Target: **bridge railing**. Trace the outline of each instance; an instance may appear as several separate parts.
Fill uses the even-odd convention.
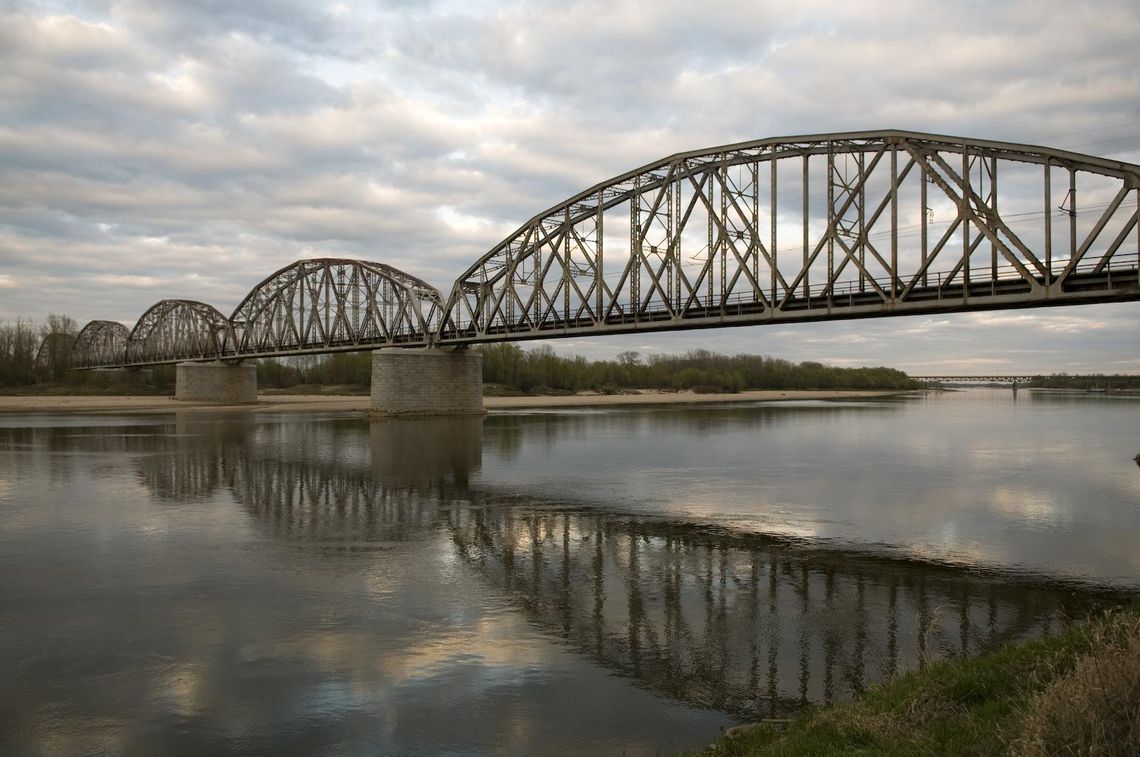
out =
[[[852,298],[861,294],[874,294],[876,284],[887,293],[900,291],[910,283],[904,276],[893,280],[883,277],[866,277],[861,281],[855,278],[830,284],[816,284],[809,287],[805,301],[814,302],[828,300],[841,305],[845,299],[849,304],[854,304]],[[1090,261],[1084,261],[1074,266],[1073,275],[1090,274],[1103,274],[1106,286],[1111,287],[1115,278],[1117,283],[1136,283],[1138,274],[1140,255],[1134,254],[1118,255],[1103,265]],[[995,295],[1001,283],[1025,282],[1024,276],[1012,265],[1006,264],[985,268],[985,276],[978,276],[978,269],[972,269],[970,276],[970,295],[978,296],[978,288],[990,284],[990,294]],[[927,283],[918,287],[919,290],[936,290],[940,298],[942,290],[951,285],[962,285],[963,279],[962,272],[944,271],[930,271],[924,275]],[[755,298],[745,293],[736,293],[724,299],[725,304],[738,305],[756,302]],[[1049,283],[1044,276],[1038,276],[1034,279],[1043,286]]]
[[[814,284],[807,288],[807,295],[791,296],[783,307],[808,309],[844,307],[878,302],[882,299],[875,287],[889,294],[900,293],[909,286],[913,278],[864,277],[831,283]],[[1098,283],[1108,290],[1116,285],[1135,284],[1140,273],[1137,254],[1117,256],[1103,265],[1090,261],[1076,265],[1070,278],[1075,281],[1086,275],[1094,274],[1103,277]],[[979,269],[971,270],[968,295],[972,297],[996,296],[1004,286],[1024,285],[1020,288],[1028,292],[1029,284],[1015,266],[1009,264],[986,268],[984,277],[978,275]],[[717,296],[694,298],[684,311],[706,315],[710,313],[738,314],[763,311],[763,304],[749,293],[741,292],[722,297]],[[928,271],[922,275],[923,283],[914,287],[910,297],[915,298],[925,293],[935,301],[951,297],[961,299],[965,283],[962,271]],[[637,317],[645,321],[657,315],[672,315],[672,311],[664,307],[658,310],[642,311]],[[609,322],[619,322],[632,316],[619,309]],[[1048,282],[1043,275],[1033,279],[1042,286],[1057,282],[1057,275]],[[452,328],[450,336],[457,336],[463,333]]]

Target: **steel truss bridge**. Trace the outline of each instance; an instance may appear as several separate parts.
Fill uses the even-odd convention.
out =
[[[73,345],[73,364],[79,368],[144,366],[183,361],[254,358],[409,346],[457,346],[511,340],[1140,300],[1140,230],[1137,222],[1140,166],[1051,148],[892,130],[767,139],[674,155],[599,184],[533,217],[462,273],[446,296],[425,282],[382,263],[347,259],[302,260],[276,272],[257,285],[230,316],[195,300],[163,300],[146,311],[130,329],[114,321],[92,321],[81,330]]]

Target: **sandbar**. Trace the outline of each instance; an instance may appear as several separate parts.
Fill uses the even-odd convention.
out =
[[[274,394],[260,396],[257,403],[233,404],[182,401],[160,396],[0,396],[0,414],[56,413],[63,414],[142,414],[242,412],[266,413],[283,412],[367,412],[370,397],[357,395],[298,395]],[[490,411],[502,410],[643,405],[708,404],[810,400],[872,399],[910,393],[901,390],[880,391],[803,390],[799,391],[758,390],[729,394],[700,394],[686,391],[680,392],[641,391],[636,393],[604,395],[587,393],[559,396],[501,396],[484,398],[485,408]]]

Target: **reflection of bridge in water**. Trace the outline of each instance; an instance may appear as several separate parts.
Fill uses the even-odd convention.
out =
[[[487,506],[454,511],[452,525],[455,541],[466,562],[510,594],[533,620],[600,663],[632,677],[652,689],[697,705],[742,715],[789,713],[807,704],[851,698],[868,685],[942,655],[973,655],[1003,642],[1048,632],[1062,616],[1081,613],[1084,603],[1061,592],[1029,587],[950,568],[840,553],[816,553],[773,538],[725,533],[684,524],[587,512],[565,512]]]
[[[482,418],[372,423],[367,436],[358,420],[311,420],[269,426],[246,420],[232,426],[180,425],[180,435],[140,461],[142,481],[164,497],[206,496],[225,487],[272,539],[318,553],[358,553],[360,559],[383,559],[383,542],[418,539],[431,549],[454,550],[461,563],[507,595],[529,620],[582,655],[652,691],[696,705],[745,716],[787,714],[809,703],[843,700],[898,671],[919,666],[932,656],[975,654],[1002,642],[1042,634],[1094,607],[1096,598],[1030,581],[910,561],[807,548],[792,541],[546,502],[481,489],[476,477],[484,451]],[[546,423],[522,424],[494,455],[552,433]]]
[[[390,540],[422,536],[437,520],[440,500],[462,495],[470,472],[478,468],[481,456],[481,419],[450,419],[398,420],[371,424],[368,437],[362,435],[357,421],[331,433],[329,422],[287,424],[295,432],[283,438],[245,416],[223,422],[203,422],[192,417],[176,420],[175,434],[150,434],[110,438],[115,449],[147,453],[137,461],[138,478],[162,501],[182,502],[200,500],[226,490],[277,538],[315,542],[330,548],[339,540],[351,547],[376,539]]]
[[[393,541],[424,537],[440,523],[440,511],[450,499],[462,496],[470,471],[478,467],[481,453],[479,419],[453,422],[448,419],[429,419],[421,421],[396,421],[370,424],[371,460],[360,458],[355,466],[336,459],[274,458],[240,454],[228,467],[227,486],[252,515],[278,537],[315,542],[324,547],[361,548],[377,540]]]

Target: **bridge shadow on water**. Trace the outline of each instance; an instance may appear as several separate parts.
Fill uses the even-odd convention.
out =
[[[1000,644],[1048,633],[1117,599],[1111,592],[1075,587],[1040,577],[994,573],[826,547],[789,538],[609,510],[605,503],[532,497],[522,490],[498,491],[480,480],[485,455],[504,460],[524,447],[582,433],[582,417],[519,416],[366,422],[356,419],[319,419],[271,423],[245,417],[204,424],[191,418],[176,420],[172,434],[123,436],[116,443],[140,452],[136,476],[159,500],[170,503],[230,494],[266,539],[319,564],[333,553],[344,559],[382,559],[385,543],[422,540],[427,548],[450,550],[456,562],[502,596],[532,624],[576,653],[658,695],[743,717],[789,715],[810,704],[846,700],[874,683],[939,657],[975,655]],[[609,419],[613,423],[678,424],[680,415],[664,412]],[[772,424],[772,416],[756,414],[738,423]]]

